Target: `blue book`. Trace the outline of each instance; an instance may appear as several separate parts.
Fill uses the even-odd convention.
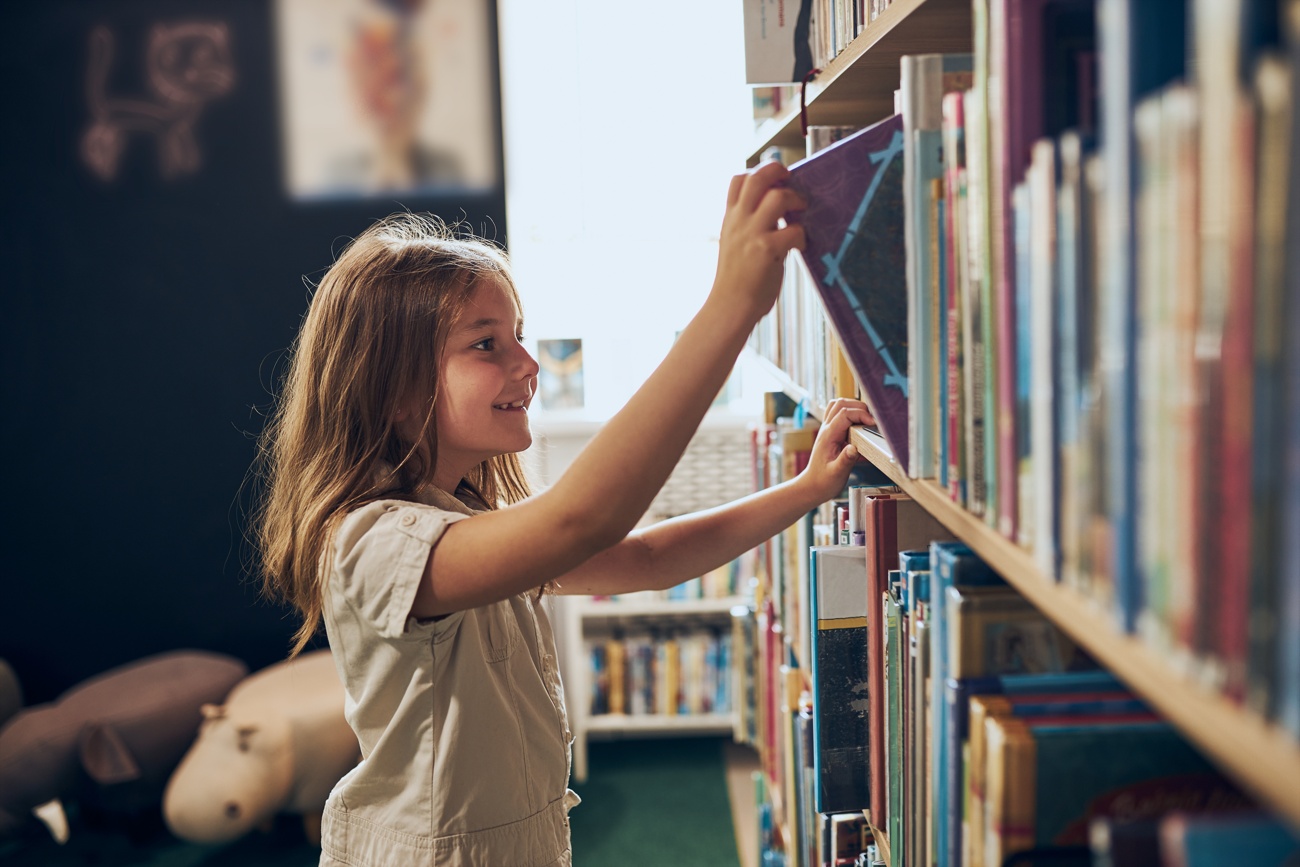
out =
[[[1173,867],[1284,867],[1300,862],[1300,839],[1280,821],[1270,816],[1250,812],[1242,813],[1200,814],[1177,812],[1164,817],[1159,823],[1163,862]]]
[[[813,769],[816,782],[814,801],[816,813],[862,811],[869,803],[869,738],[867,688],[867,656],[864,650],[867,639],[866,548],[862,546],[812,546],[809,551],[811,626],[811,675],[813,714]]]
[[[930,547],[930,598],[938,600],[946,598],[946,588],[956,586],[986,586],[1006,583],[1003,579],[965,544],[958,542],[933,542]],[[946,730],[947,711],[945,701],[944,685],[947,679],[949,635],[943,605],[932,605],[930,609],[931,665],[931,732],[942,732]],[[934,752],[931,764],[930,784],[932,788],[936,813],[932,851],[944,854],[949,836],[948,822],[937,820],[949,814],[944,809],[948,803],[947,774],[940,772],[948,760],[946,738],[932,738],[931,748]]]

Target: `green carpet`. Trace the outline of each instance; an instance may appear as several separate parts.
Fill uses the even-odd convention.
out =
[[[570,816],[575,867],[665,867],[737,867],[738,861],[726,785],[722,740],[713,738],[597,742],[590,745],[588,782],[574,787],[584,801]],[[34,832],[19,839],[0,842],[0,863],[8,867],[294,867],[317,867],[320,849],[305,842],[300,820],[285,815],[267,832],[254,832],[231,846],[209,847],[185,843],[171,836],[155,814],[126,821],[121,817],[79,815],[70,807],[69,816],[73,831],[70,843],[60,847],[43,834]]]
[[[588,781],[573,788],[584,800],[570,815],[575,867],[738,867],[739,862],[726,783],[723,741],[717,738],[591,742]]]

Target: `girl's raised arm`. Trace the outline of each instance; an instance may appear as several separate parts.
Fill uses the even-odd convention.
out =
[[[772,306],[780,290],[786,253],[803,245],[802,228],[782,223],[781,215],[804,206],[797,194],[782,185],[788,173],[779,163],[769,163],[732,179],[722,228],[717,276],[708,297],[661,364],[630,400],[597,434],[560,479],[545,492],[513,506],[452,524],[432,551],[412,612],[417,617],[435,616],[492,602],[538,586],[565,574],[597,553],[621,541],[642,517],[679,458],[729,374],[754,325]]]

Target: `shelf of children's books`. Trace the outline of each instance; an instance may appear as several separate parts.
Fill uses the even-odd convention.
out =
[[[900,58],[906,54],[970,52],[972,43],[970,0],[895,0],[806,86],[808,123],[818,125],[869,125],[894,113],[894,92],[900,84]],[[762,124],[756,132],[756,142],[746,164],[755,166],[770,146],[800,147],[804,145],[798,104],[793,109]]]
[[[1051,580],[1038,569],[1030,553],[957,504],[934,481],[911,479],[904,473],[880,435],[865,428],[854,428],[851,435],[860,452],[1013,585],[1022,595],[1070,635],[1102,665],[1122,679],[1249,792],[1300,829],[1300,745],[1286,731],[1242,707],[1203,684],[1139,637],[1121,632],[1112,615],[1077,590]]]
[[[586,725],[587,733],[592,736],[613,737],[638,737],[650,735],[683,735],[732,734],[735,724],[734,715],[729,713],[671,715],[659,714],[633,715],[627,714],[603,714],[588,717]]]
[[[685,615],[729,615],[733,607],[746,605],[745,600],[737,595],[718,598],[686,599],[677,600],[667,599],[599,599],[583,598],[575,602],[575,610],[583,619],[616,619],[634,617],[648,618],[661,617],[675,617]]]

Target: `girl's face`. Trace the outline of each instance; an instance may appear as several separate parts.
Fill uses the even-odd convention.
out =
[[[509,290],[496,281],[488,279],[479,284],[458,324],[448,337],[441,366],[440,394],[435,411],[438,436],[438,463],[434,480],[441,489],[451,491],[471,468],[494,456],[525,451],[532,443],[527,413],[537,387],[538,365],[522,344],[522,316]]]

